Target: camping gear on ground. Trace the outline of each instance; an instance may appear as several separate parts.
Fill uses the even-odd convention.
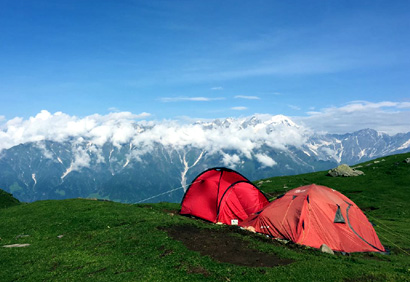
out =
[[[253,213],[258,211],[270,202],[265,195],[254,185],[246,178],[236,171],[226,168],[221,167],[206,170],[194,179],[185,194],[182,201],[180,214],[194,216],[215,223],[219,222],[230,225],[236,225]]]
[[[364,214],[356,204],[344,195],[333,189],[323,186],[313,184],[293,189],[289,191],[281,197],[275,200],[258,212],[252,215],[238,225],[250,230],[269,235],[275,238],[286,239],[302,245],[306,245],[315,248],[320,248],[324,243],[334,251],[351,252],[384,252],[385,250],[380,241],[372,225]]]

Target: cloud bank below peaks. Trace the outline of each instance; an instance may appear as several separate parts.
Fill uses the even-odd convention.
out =
[[[19,144],[46,140],[62,142],[75,138],[80,142],[87,139],[98,145],[102,145],[109,141],[117,145],[127,142],[135,131],[134,124],[136,120],[148,117],[149,113],[134,114],[127,112],[111,113],[107,115],[100,115],[96,114],[82,118],[72,116],[59,112],[52,114],[45,110],[36,115],[26,120],[19,117],[10,120],[0,126],[0,150],[9,148]]]
[[[200,121],[188,124],[175,121],[150,121],[142,120],[150,115],[146,113],[134,114],[127,112],[112,113],[105,115],[92,115],[80,118],[59,112],[52,114],[44,110],[35,116],[25,119],[17,117],[2,124],[0,132],[0,150],[7,149],[19,144],[46,140],[60,142],[70,141],[73,145],[87,143],[93,145],[87,149],[98,155],[101,146],[108,142],[119,148],[125,145],[138,149],[132,151],[128,157],[138,159],[144,154],[148,153],[158,145],[178,150],[188,147],[200,149],[205,153],[219,153],[225,165],[233,165],[243,158],[255,158],[265,166],[272,166],[276,164],[274,160],[265,155],[256,152],[264,146],[285,150],[289,146],[299,146],[303,145],[311,132],[307,129],[298,125],[285,116],[257,115],[251,117],[231,119],[221,119],[210,121]],[[73,170],[88,166],[89,162],[83,148],[76,146],[78,160],[74,161]],[[227,155],[229,151],[234,151],[237,153]]]

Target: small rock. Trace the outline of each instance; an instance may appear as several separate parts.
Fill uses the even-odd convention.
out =
[[[11,245],[6,245],[2,246],[5,248],[9,248],[22,247],[26,247],[31,245],[29,244],[13,244]]]
[[[333,177],[337,177],[341,176],[343,177],[347,177],[363,175],[365,174],[361,171],[350,168],[347,164],[343,164],[335,168],[328,171],[328,175],[332,176]]]
[[[403,161],[406,163],[410,163],[410,158],[407,158]]]
[[[284,244],[287,244],[291,241],[284,239],[274,238],[275,240]]]
[[[248,227],[244,227],[244,229],[249,231],[253,233],[256,233],[256,231],[254,227],[252,226],[246,226]]]
[[[60,239],[65,236],[63,235],[58,235],[58,236],[56,237]]]
[[[325,244],[322,244],[320,248],[320,251],[326,253],[334,255],[334,253],[332,249]]]
[[[269,180],[262,180],[258,182],[257,185],[260,186],[264,184],[265,183],[270,183],[273,181]]]

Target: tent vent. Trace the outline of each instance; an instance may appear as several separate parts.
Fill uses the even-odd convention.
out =
[[[346,223],[344,218],[341,212],[340,207],[341,206],[337,205],[338,206],[334,220],[334,223]]]

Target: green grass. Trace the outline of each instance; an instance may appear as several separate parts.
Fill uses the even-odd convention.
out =
[[[17,199],[12,196],[12,194],[6,192],[0,189],[0,209],[7,208],[12,206],[19,205],[20,203]]]
[[[133,205],[102,201],[79,199],[56,201],[41,201],[0,209],[0,246],[9,244],[26,243],[31,245],[24,248],[0,248],[0,281],[250,281],[408,281],[410,274],[410,236],[409,203],[410,165],[402,162],[409,154],[388,157],[382,162],[361,168],[366,175],[353,178],[330,178],[323,172],[294,176],[273,178],[261,185],[264,191],[277,194],[301,185],[314,183],[329,186],[345,194],[363,209],[373,222],[383,244],[392,250],[391,255],[373,254],[330,255],[321,253],[317,250],[280,244],[261,236],[234,231],[231,227],[215,225],[181,216],[172,211],[179,210],[180,205],[165,203],[146,205]],[[180,242],[172,239],[162,227],[185,224],[220,231],[230,230],[232,237],[248,241],[252,248],[275,254],[286,259],[293,259],[293,263],[283,266],[268,268],[247,267],[218,262],[189,249]]]

